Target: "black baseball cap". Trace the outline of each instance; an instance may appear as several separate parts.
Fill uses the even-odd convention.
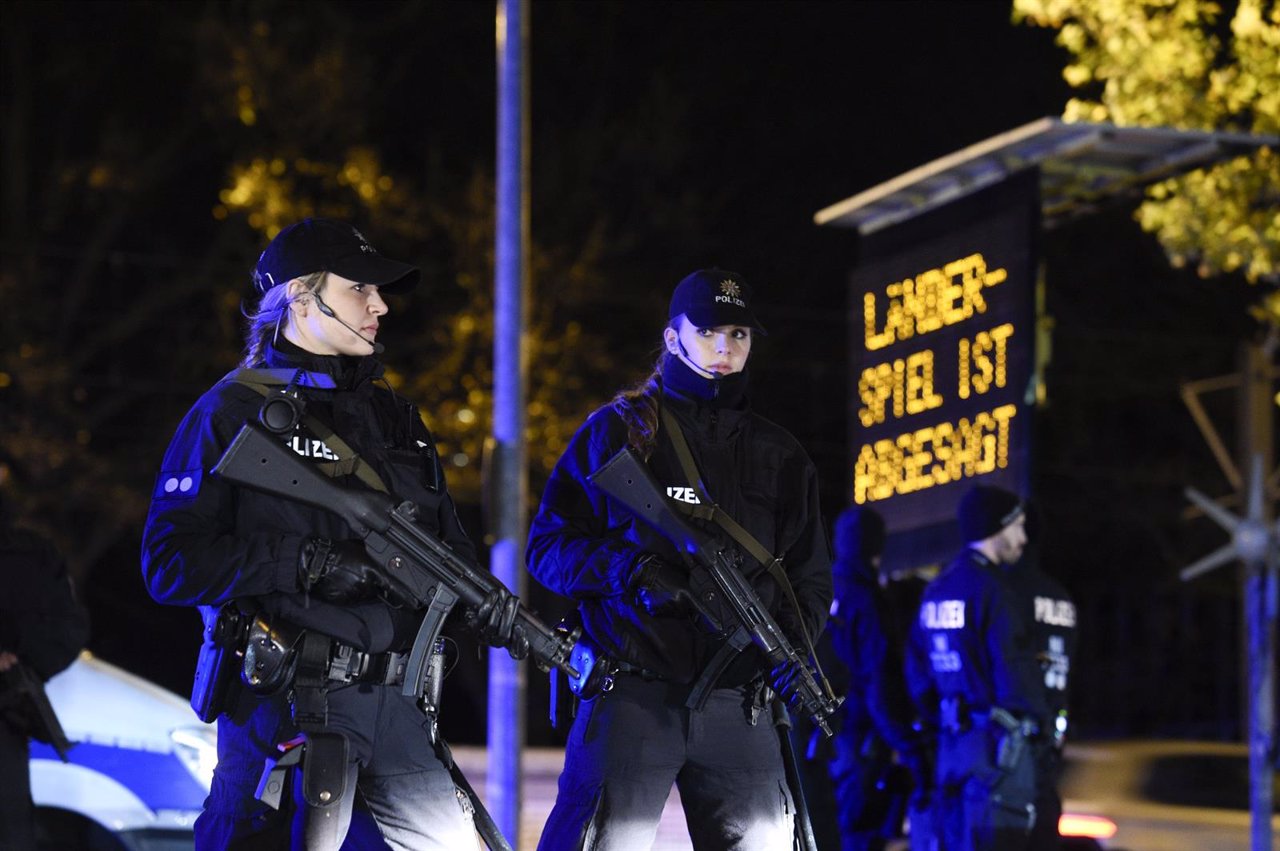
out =
[[[750,286],[735,272],[712,268],[695,271],[680,281],[672,295],[669,310],[669,319],[673,320],[683,314],[698,328],[708,328],[726,325],[738,325],[752,328],[763,335],[768,333],[749,308],[752,295]]]
[[[260,256],[253,273],[254,284],[262,295],[273,287],[299,277],[322,271],[331,272],[356,282],[376,285],[384,293],[406,293],[418,284],[421,276],[419,268],[381,256],[355,227],[339,221],[308,218],[287,227],[275,236]]]

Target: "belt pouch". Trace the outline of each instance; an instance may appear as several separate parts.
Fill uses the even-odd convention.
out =
[[[329,807],[340,801],[346,792],[348,753],[348,741],[344,734],[333,732],[307,732],[302,774],[304,799],[310,807]]]
[[[247,619],[232,601],[216,609],[201,606],[201,614],[205,623],[202,643],[198,656],[190,703],[196,715],[202,722],[210,723],[230,707],[234,699],[233,689],[243,647],[242,640],[248,625]]]

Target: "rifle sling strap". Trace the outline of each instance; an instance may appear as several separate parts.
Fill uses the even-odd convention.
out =
[[[320,462],[315,465],[326,475],[332,478],[348,475],[354,475],[371,488],[383,493],[388,493],[388,489],[378,474],[339,436],[328,425],[311,415],[303,413],[301,420],[308,430],[340,457],[338,461]],[[238,368],[228,373],[223,380],[230,380],[254,390],[265,398],[269,395],[274,387],[288,387],[297,381],[300,375],[307,378],[301,384],[326,388],[334,387],[331,377],[326,375],[299,370]]]
[[[686,514],[716,523],[751,556],[761,564],[781,587],[795,614],[809,657],[814,663],[825,689],[831,694],[831,688],[822,670],[797,597],[783,567],[782,559],[773,555],[747,530],[710,498],[698,471],[682,427],[667,407],[660,406],[662,422],[669,435],[684,474],[699,499],[699,506],[689,506],[677,501],[676,508]]]

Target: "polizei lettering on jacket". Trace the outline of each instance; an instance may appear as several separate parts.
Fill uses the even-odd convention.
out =
[[[689,504],[700,504],[700,501],[694,488],[689,486],[668,486],[666,489],[666,495],[671,499]]]
[[[303,436],[295,433],[289,440],[289,444],[295,453],[302,457],[328,461],[336,461],[340,460],[339,456],[320,440]]]
[[[1076,616],[1074,604],[1070,601],[1038,596],[1034,600],[1034,615],[1036,622],[1059,627],[1074,628],[1076,623]]]
[[[965,625],[965,602],[961,600],[944,600],[940,601],[926,601],[921,608],[921,617],[923,628],[931,630],[962,629]]]

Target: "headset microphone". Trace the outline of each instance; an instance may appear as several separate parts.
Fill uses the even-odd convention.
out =
[[[682,342],[677,335],[676,342],[686,364],[700,376],[715,381],[720,380],[722,376],[696,365]]]
[[[336,321],[371,346],[375,355],[380,355],[386,350],[384,345],[368,338],[337,316],[333,310],[320,298],[318,294],[312,294],[317,307],[322,314]]]

